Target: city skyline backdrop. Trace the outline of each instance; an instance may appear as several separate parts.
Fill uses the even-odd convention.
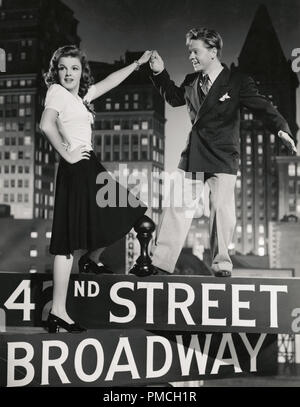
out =
[[[300,10],[300,2],[296,0],[264,0],[250,0],[246,2],[238,0],[228,0],[225,8],[222,0],[167,0],[163,2],[157,0],[147,1],[128,0],[124,1],[115,0],[111,1],[103,0],[63,0],[74,12],[74,17],[79,20],[78,33],[81,38],[81,46],[86,52],[90,60],[112,63],[125,55],[125,51],[141,51],[147,49],[157,49],[165,61],[165,65],[175,83],[179,85],[183,80],[186,74],[193,71],[185,45],[185,33],[193,26],[205,26],[216,29],[222,35],[224,42],[222,61],[230,66],[232,62],[237,64],[238,58],[257,9],[262,4],[266,6],[284,53],[287,59],[292,59],[292,49],[299,48],[300,28],[299,24]],[[177,166],[181,152],[185,145],[191,125],[185,106],[175,109],[166,104],[166,134],[165,167],[167,171],[173,171]],[[300,120],[299,104],[300,98],[300,90],[297,89],[297,121],[299,126]]]

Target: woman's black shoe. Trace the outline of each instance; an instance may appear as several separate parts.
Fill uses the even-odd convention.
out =
[[[50,333],[58,333],[60,328],[62,328],[72,333],[80,333],[86,331],[86,329],[82,327],[77,323],[74,323],[70,324],[58,317],[53,314],[49,313],[46,325],[47,325],[48,331]]]
[[[93,261],[88,257],[87,253],[82,256],[81,257],[78,262],[79,270],[80,273],[87,273],[91,272],[97,274],[113,274],[113,273],[108,267],[103,265],[99,266]]]

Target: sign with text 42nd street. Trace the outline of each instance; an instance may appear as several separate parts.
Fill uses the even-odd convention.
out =
[[[88,328],[112,328],[121,329],[134,328],[170,331],[174,330],[212,332],[287,333],[300,333],[300,279],[294,278],[228,278],[224,279],[200,276],[152,276],[140,279],[130,275],[72,275],[68,295],[68,309],[73,318]],[[0,326],[41,326],[51,305],[52,291],[52,275],[34,274],[1,273],[0,278]]]

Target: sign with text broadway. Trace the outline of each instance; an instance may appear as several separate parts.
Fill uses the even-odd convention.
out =
[[[68,309],[73,318],[88,328],[133,328],[171,331],[176,330],[211,332],[288,333],[300,333],[300,279],[294,278],[220,278],[197,276],[155,276],[139,279],[134,276],[121,275],[83,276],[73,275],[69,286],[68,301]],[[49,309],[52,296],[52,276],[3,273],[0,277],[0,325],[17,326],[41,326],[43,310]]]
[[[255,374],[276,375],[277,357],[277,336],[262,334],[241,334],[166,332],[159,331],[153,332],[135,329],[123,330],[106,329],[77,334],[10,334],[6,333],[0,334],[0,387],[46,386],[107,386],[138,385],[188,380],[209,379]]]

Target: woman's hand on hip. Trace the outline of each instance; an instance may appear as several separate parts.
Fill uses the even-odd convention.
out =
[[[79,146],[73,150],[68,152],[66,159],[66,161],[72,164],[76,163],[84,159],[88,160],[90,157],[90,152],[85,145],[81,145]]]

